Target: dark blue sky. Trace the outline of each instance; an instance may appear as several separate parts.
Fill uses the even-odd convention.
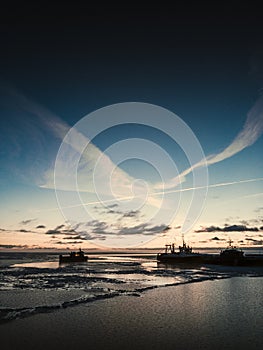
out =
[[[75,7],[59,4],[50,6],[24,5],[10,8],[8,12],[3,11],[1,21],[2,35],[0,76],[4,80],[66,119],[72,124],[88,112],[109,104],[126,101],[141,101],[158,104],[172,110],[186,119],[198,134],[199,119],[203,120],[210,126],[224,127],[224,116],[231,113],[232,118],[241,118],[241,114],[248,110],[257,97],[258,78],[251,73],[250,60],[256,54],[262,38],[260,13],[252,2],[242,3],[231,1],[227,3],[206,1],[194,4],[181,2],[171,8],[147,7],[128,8],[120,7],[95,8],[91,6]],[[233,110],[237,112],[235,117]]]
[[[1,57],[0,76],[4,85],[9,83],[27,96],[46,106],[72,124],[91,111],[109,104],[128,101],[140,101],[157,104],[172,110],[189,123],[199,137],[207,137],[210,143],[209,135],[200,128],[200,120],[211,128],[215,127],[219,132],[225,129],[226,123],[237,130],[236,120],[245,119],[245,114],[257,98],[257,92],[261,85],[262,73],[251,67],[253,59],[261,49],[262,35],[260,12],[255,2],[214,2],[204,1],[196,3],[180,2],[171,7],[96,7],[85,5],[73,7],[65,4],[11,6],[1,13]]]
[[[148,7],[99,7],[86,6],[74,7],[61,4],[46,6],[24,4],[18,7],[14,6],[1,14],[1,77],[42,103],[50,106],[59,114],[63,113],[66,118],[78,118],[89,111],[107,104],[129,100],[137,100],[163,104],[167,107],[173,107],[178,105],[179,113],[190,103],[198,108],[205,104],[208,109],[210,104],[228,104],[231,96],[232,103],[246,99],[247,108],[252,101],[257,87],[257,77],[250,75],[250,59],[255,55],[262,40],[262,34],[260,12],[252,2],[208,2],[180,3],[170,8]]]

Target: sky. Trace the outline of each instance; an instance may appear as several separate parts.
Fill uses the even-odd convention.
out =
[[[257,1],[199,2],[194,4],[178,2],[171,7],[158,6],[107,6],[44,4],[7,6],[0,16],[1,55],[0,60],[0,194],[0,249],[29,249],[44,248],[73,249],[144,247],[159,247],[172,242],[181,245],[182,237],[194,247],[225,247],[230,237],[237,246],[263,246],[263,53],[261,15]]]

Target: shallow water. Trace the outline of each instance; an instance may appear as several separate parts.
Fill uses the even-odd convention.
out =
[[[32,255],[19,253],[13,255],[1,256],[2,266],[0,266],[0,319],[1,323],[41,313],[47,313],[62,308],[67,308],[103,299],[114,298],[118,296],[127,295],[139,296],[148,290],[153,289],[205,281],[232,278],[237,276],[250,277],[263,277],[263,268],[230,267],[220,266],[169,266],[156,263],[156,254],[116,255],[91,255],[88,263],[79,263],[64,265],[59,265],[57,255],[40,253]]]

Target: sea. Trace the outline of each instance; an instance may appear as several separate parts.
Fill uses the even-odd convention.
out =
[[[131,250],[129,251],[88,251],[88,262],[59,265],[59,252],[0,252],[0,342],[1,350],[15,350],[20,349],[35,350],[58,349],[69,350],[74,348],[155,350],[164,349],[188,350],[205,349],[212,350],[261,349],[263,341],[263,267],[236,267],[205,265],[165,265],[157,262],[157,250]],[[262,250],[249,249],[249,253],[262,253]],[[216,251],[202,250],[211,253]]]
[[[188,284],[210,280],[228,279],[239,276],[244,277],[263,277],[263,267],[232,267],[208,265],[204,266],[178,266],[159,264],[156,259],[156,254],[145,251],[140,253],[115,253],[89,254],[89,260],[85,263],[64,264],[60,265],[58,259],[58,253],[34,253],[36,252],[0,253],[0,323],[8,322],[15,319],[28,317],[34,314],[52,312],[59,308],[70,308],[80,304],[94,302],[98,300],[117,297],[121,295],[131,295],[138,296],[151,289]],[[27,296],[29,291],[35,293],[37,297],[29,299],[23,295]],[[260,253],[256,249],[254,253]]]

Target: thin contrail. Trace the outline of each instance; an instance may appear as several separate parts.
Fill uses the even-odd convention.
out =
[[[186,188],[177,190],[172,190],[163,192],[154,192],[149,194],[149,196],[162,195],[174,193],[192,191],[207,188],[212,188],[221,187],[239,184],[252,182],[263,181],[263,178],[255,178],[253,179],[249,179],[222,183],[212,184],[207,186],[193,187]],[[98,204],[102,204],[120,201],[123,201],[132,199],[135,198],[131,196],[128,196],[124,197],[117,197],[119,198],[110,199],[102,201],[94,201],[86,203],[78,204],[76,205],[66,206],[62,208],[61,209],[67,209]],[[60,208],[59,207],[45,210],[46,211],[52,211],[59,210]],[[41,212],[44,210],[40,210],[36,212]]]
[[[157,192],[150,194],[153,195],[162,195],[167,194],[180,192],[184,192],[188,191],[201,189],[208,188],[220,187],[232,185],[243,183],[254,182],[263,180],[263,178],[257,178],[255,179],[241,180],[237,181],[222,183],[214,184],[206,186],[194,187],[182,189],[177,190],[173,190],[162,192]]]
[[[244,196],[240,197],[242,198],[253,198],[263,196],[263,192],[258,193]]]

